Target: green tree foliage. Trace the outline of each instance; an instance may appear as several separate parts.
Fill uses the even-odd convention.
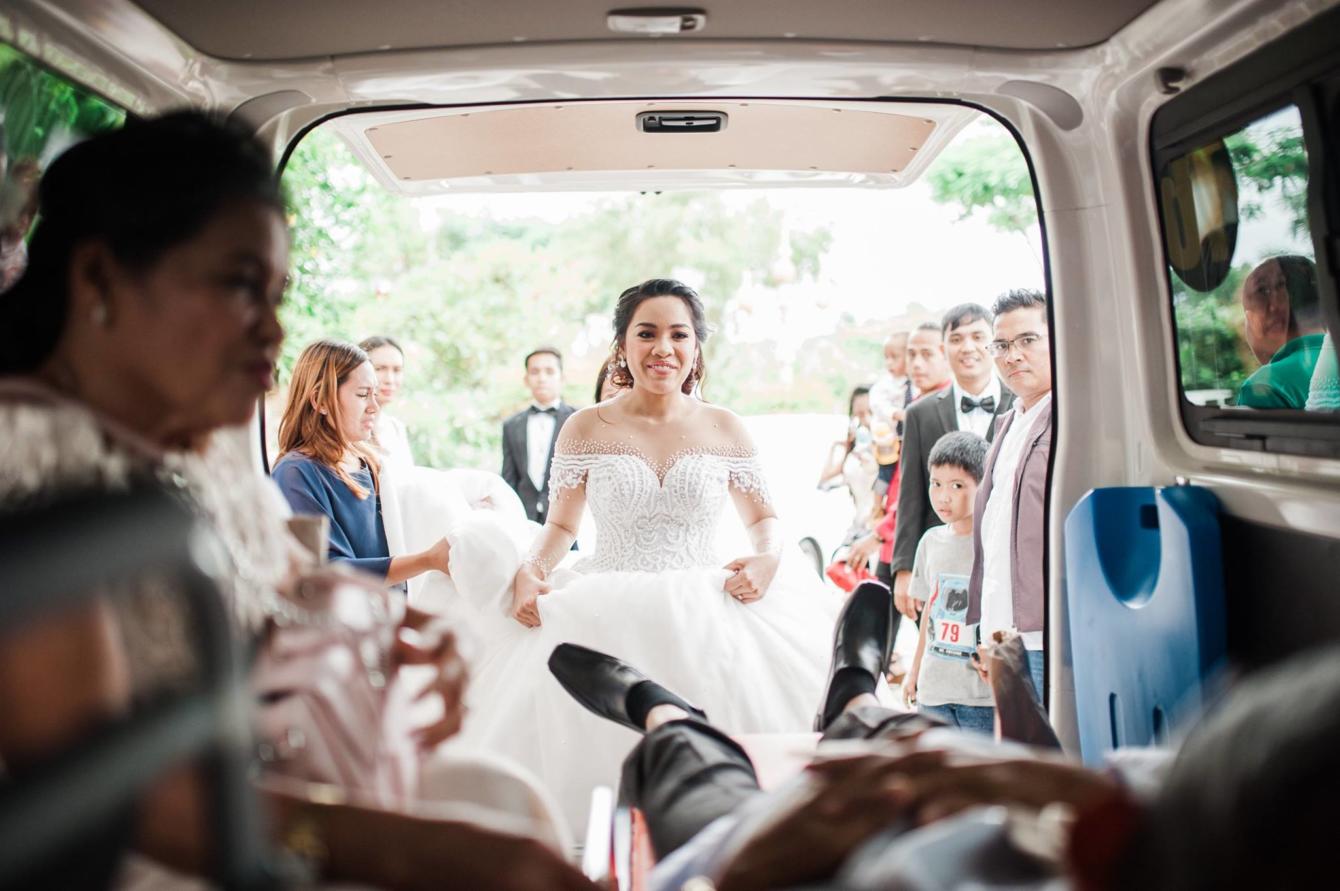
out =
[[[293,281],[283,309],[286,336],[280,378],[285,381],[300,350],[319,336],[357,340],[371,334],[390,334],[408,349],[406,387],[392,410],[408,424],[417,459],[433,465],[493,467],[499,460],[500,420],[524,404],[521,358],[533,345],[552,344],[564,351],[568,400],[586,405],[599,366],[608,356],[614,300],[623,289],[649,276],[673,276],[693,282],[705,296],[712,325],[720,331],[729,328],[734,296],[747,285],[767,287],[816,276],[829,240],[827,231],[787,232],[780,212],[760,200],[741,207],[711,193],[615,194],[556,224],[538,219],[501,219],[426,210],[376,184],[337,136],[317,129],[298,146],[283,176],[291,204]],[[830,411],[844,399],[846,383],[794,374],[795,359],[760,386],[757,369],[778,364],[765,345],[736,349],[719,336],[708,343],[709,398],[745,412],[791,409]],[[877,345],[860,357],[879,356]],[[422,214],[437,215],[425,228]]]
[[[958,205],[963,220],[979,211],[985,212],[987,222],[1000,231],[1025,233],[1037,220],[1036,200],[1026,161],[1012,138],[1003,131],[998,134],[982,134],[957,140],[942,152],[926,173],[933,199],[939,203]]]
[[[15,243],[28,237],[38,208],[37,187],[42,171],[53,158],[71,144],[97,132],[122,125],[124,112],[98,97],[37,65],[32,59],[9,46],[0,43],[0,132],[4,133],[0,145],[0,240],[9,259],[4,270],[0,270],[0,283],[11,284],[22,270],[22,260],[15,261],[16,254],[9,254]]]
[[[39,66],[32,59],[9,46],[0,43],[0,108],[3,112],[4,148],[11,164],[19,160],[30,159],[44,166],[58,152],[72,142],[97,132],[118,126],[124,121],[124,112],[100,98]]]
[[[1224,391],[1213,397],[1228,399],[1234,396],[1256,363],[1242,340],[1243,313],[1239,299],[1240,287],[1252,268],[1251,264],[1242,264],[1232,268],[1223,283],[1209,293],[1192,291],[1174,277],[1174,303],[1177,326],[1178,349],[1183,387],[1185,391]]]
[[[1230,135],[1225,140],[1239,184],[1251,197],[1243,196],[1239,203],[1239,215],[1242,220],[1260,219],[1265,212],[1263,196],[1275,193],[1291,215],[1291,229],[1295,236],[1307,235],[1307,160],[1302,132],[1296,127],[1275,127],[1253,137],[1245,131]]]

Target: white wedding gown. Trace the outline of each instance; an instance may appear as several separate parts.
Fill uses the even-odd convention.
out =
[[[714,724],[732,733],[809,731],[831,657],[831,634],[842,596],[824,586],[798,553],[784,553],[777,576],[761,601],[743,605],[724,593],[725,563],[743,553],[718,553],[718,524],[733,487],[760,501],[768,495],[755,457],[687,450],[659,469],[631,450],[590,442],[577,453],[555,455],[549,485],[556,498],[583,483],[598,533],[595,552],[549,574],[554,590],[538,600],[542,626],[530,630],[509,617],[510,585],[498,581],[515,573],[525,549],[514,526],[504,534],[493,528],[497,512],[475,512],[475,525],[459,523],[453,533],[452,575],[460,594],[475,603],[479,652],[473,662],[469,714],[459,745],[480,747],[528,766],[555,795],[573,830],[582,833],[591,790],[597,783],[617,787],[620,765],[638,735],[584,711],[552,678],[545,663],[556,645],[570,641],[620,657],[705,710]]]

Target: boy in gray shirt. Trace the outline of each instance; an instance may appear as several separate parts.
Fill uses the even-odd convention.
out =
[[[951,726],[991,734],[995,726],[992,692],[969,661],[976,648],[977,627],[965,623],[973,558],[972,540],[975,498],[988,446],[984,439],[968,431],[954,431],[941,436],[929,455],[931,505],[945,525],[931,528],[920,538],[908,593],[925,604],[915,659],[903,685],[904,698],[922,713],[939,718]]]

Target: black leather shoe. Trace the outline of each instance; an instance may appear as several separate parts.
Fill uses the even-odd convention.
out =
[[[813,728],[821,732],[840,715],[846,701],[834,702],[834,678],[844,669],[853,668],[865,671],[877,683],[889,661],[893,645],[893,599],[888,587],[877,581],[865,581],[858,586],[848,599],[836,623],[833,646],[833,657],[823,698]]]
[[[641,682],[654,683],[638,670],[616,658],[575,644],[566,643],[556,646],[548,661],[549,670],[569,694],[592,713],[641,733],[646,729],[632,720],[627,712],[627,698],[630,691]],[[663,700],[706,721],[706,714],[666,689],[657,685],[664,694]]]

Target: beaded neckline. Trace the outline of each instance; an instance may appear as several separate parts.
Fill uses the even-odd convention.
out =
[[[680,448],[663,459],[657,460],[638,447],[619,441],[585,440],[566,441],[556,453],[556,457],[626,456],[638,459],[650,469],[662,485],[672,468],[685,458],[696,456],[712,456],[727,459],[742,460],[756,458],[757,452],[753,449],[742,446],[701,446]]]

